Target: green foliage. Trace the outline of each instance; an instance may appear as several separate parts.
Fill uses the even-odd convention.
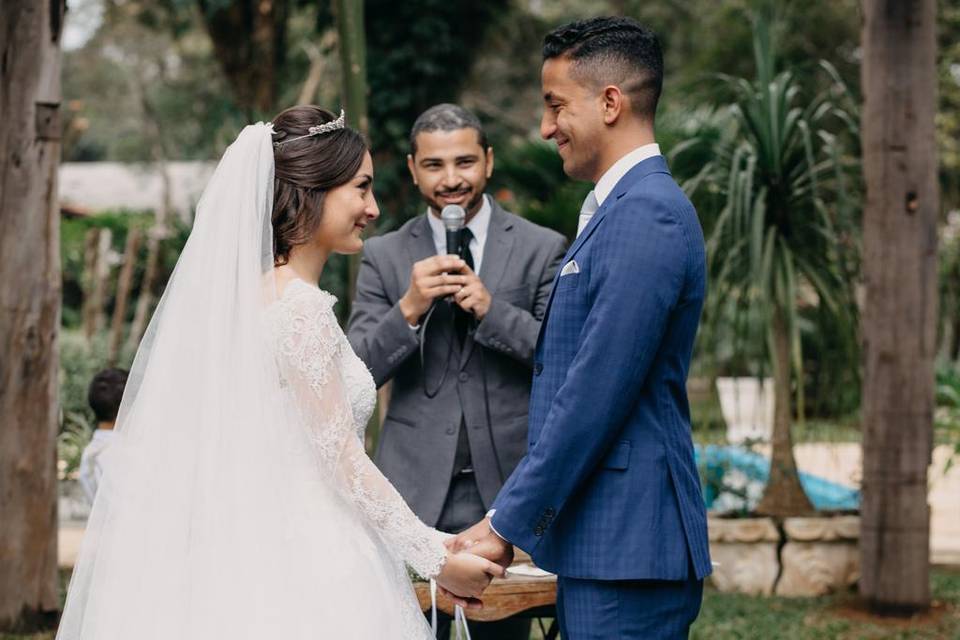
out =
[[[469,0],[418,0],[414,2],[397,2],[393,0],[366,0],[365,11],[366,21],[370,132],[377,168],[377,180],[385,215],[404,220],[420,208],[419,195],[413,187],[406,169],[405,158],[409,150],[407,139],[413,122],[422,111],[438,103],[457,101],[475,60],[482,51],[481,45],[486,33],[507,10],[508,0],[473,2]]]
[[[944,473],[950,470],[960,459],[960,367],[941,365],[936,372],[936,398],[935,423],[936,439],[954,447],[954,453],[948,461]]]
[[[858,264],[855,219],[858,207],[858,183],[849,175],[856,166],[844,145],[856,141],[858,129],[855,104],[829,63],[821,67],[834,84],[811,101],[804,98],[802,88],[792,71],[775,72],[776,61],[767,21],[758,18],[754,37],[756,80],[720,75],[722,89],[734,97],[730,104],[705,121],[699,132],[707,140],[690,143],[673,156],[683,158],[684,153],[711,148],[713,158],[683,184],[694,200],[722,201],[721,209],[701,209],[708,235],[708,264],[711,288],[705,312],[706,323],[700,344],[719,344],[718,332],[734,331],[734,345],[765,346],[772,317],[777,310],[788,320],[794,371],[802,376],[803,364],[801,335],[806,322],[812,329],[833,331],[844,338],[842,344],[855,355],[857,322],[852,285]],[[803,386],[797,385],[799,408],[802,416]]]
[[[496,171],[491,186],[507,208],[538,224],[554,229],[572,239],[576,232],[579,211],[583,201],[591,187],[588,183],[572,181],[563,174],[562,161],[553,144],[540,141],[526,141],[508,147],[500,151],[497,157]]]
[[[86,415],[80,413],[64,414],[61,430],[57,438],[57,457],[59,462],[58,471],[61,480],[75,473],[79,467],[83,451],[91,440],[96,427]]]
[[[938,73],[939,78],[938,87],[939,108],[936,117],[942,205],[946,211],[960,209],[960,4],[953,2],[939,2],[938,31],[939,46]]]
[[[62,311],[62,327],[77,328],[81,323],[81,308],[85,292],[89,285],[84,281],[85,273],[84,255],[86,234],[91,229],[109,229],[111,233],[111,250],[114,261],[122,258],[128,233],[131,229],[138,228],[146,234],[153,224],[154,218],[151,213],[120,210],[103,212],[97,215],[83,218],[61,220],[61,259],[63,302]],[[189,234],[189,227],[176,218],[168,230],[166,238],[160,243],[159,274],[155,294],[159,295],[171,273]],[[140,247],[135,266],[131,299],[135,301],[139,294],[146,262],[147,247],[145,241]],[[108,310],[112,309],[112,297],[106,301]],[[132,315],[135,304],[128,307],[128,313]]]
[[[63,151],[64,160],[88,161],[92,160],[151,161],[161,157],[172,159],[203,159],[219,155],[247,118],[237,106],[214,57],[212,43],[204,36],[202,24],[193,2],[171,0],[155,3],[132,0],[124,3],[104,3],[103,21],[99,29],[81,49],[65,52],[63,62],[63,92],[66,111]]]

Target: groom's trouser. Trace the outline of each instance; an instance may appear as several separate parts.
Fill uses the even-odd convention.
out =
[[[649,580],[625,581],[588,580],[558,577],[557,610],[562,640],[687,640],[691,625],[699,614],[702,598],[703,580],[673,581]]]
[[[472,472],[461,473],[454,476],[439,520],[436,528],[447,533],[457,533],[466,529],[478,522],[485,516],[485,509]],[[472,640],[528,640],[530,631],[530,621],[514,619],[488,623],[474,622],[469,623]],[[450,632],[452,618],[440,612],[437,638],[446,640]]]

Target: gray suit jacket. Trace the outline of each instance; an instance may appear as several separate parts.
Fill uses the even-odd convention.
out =
[[[488,506],[526,451],[527,420],[533,353],[554,275],[565,252],[566,240],[561,235],[505,211],[491,197],[492,213],[479,276],[492,295],[491,307],[473,336],[468,336],[461,349],[453,329],[451,305],[441,300],[423,335],[409,327],[397,304],[408,287],[413,263],[437,254],[426,215],[416,217],[397,230],[366,241],[347,333],[351,345],[372,372],[378,387],[393,380],[391,395],[375,461],[420,518],[431,527],[439,520],[450,483],[461,423],[467,426],[473,467],[483,503]],[[419,349],[424,338],[428,387],[435,390],[446,368],[446,377],[437,395],[431,399],[424,394]],[[487,425],[481,360],[485,373],[493,437],[504,478],[499,477]]]

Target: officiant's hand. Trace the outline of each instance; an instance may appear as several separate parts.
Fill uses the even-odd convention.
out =
[[[479,598],[489,584],[493,577],[504,577],[505,569],[497,564],[479,556],[469,553],[457,553],[450,551],[444,565],[436,579],[438,584],[460,604],[472,608],[483,605]]]
[[[461,258],[450,255],[438,255],[419,261],[413,265],[408,289],[398,302],[401,313],[410,325],[418,325],[422,316],[428,311],[434,299],[452,295],[462,290],[468,282],[467,276],[463,274],[466,264]]]
[[[453,296],[455,301],[461,308],[475,316],[478,321],[483,319],[490,309],[492,296],[477,274],[465,264],[460,274],[465,277],[465,282],[462,288]]]
[[[466,551],[473,554],[478,555],[498,564],[505,569],[512,563],[514,554],[513,545],[503,539],[492,530],[489,518],[485,518],[468,529],[453,537],[448,539],[445,543],[450,550],[455,552]]]

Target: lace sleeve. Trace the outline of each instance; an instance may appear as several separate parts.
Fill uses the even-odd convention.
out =
[[[352,503],[395,553],[420,575],[426,578],[437,577],[448,553],[443,544],[444,535],[421,522],[392,485],[368,457],[356,428],[351,406],[341,371],[343,349],[350,349],[332,311],[333,299],[318,289],[303,287],[285,299],[284,316],[280,321],[279,349],[283,376],[296,395],[320,467],[332,480],[341,494]]]

